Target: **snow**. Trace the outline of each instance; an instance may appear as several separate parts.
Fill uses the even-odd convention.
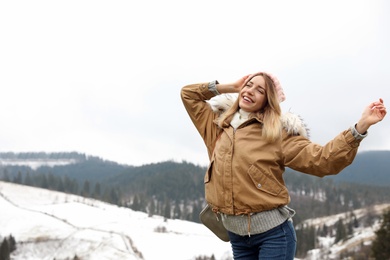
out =
[[[201,224],[180,220],[165,219],[160,216],[149,217],[146,213],[138,212],[99,201],[68,194],[4,182],[0,182],[0,236],[4,237],[12,234],[17,243],[17,249],[12,255],[12,259],[27,259],[31,260],[40,259],[71,259],[76,255],[84,259],[146,259],[170,259],[191,260],[198,256],[210,256],[214,254],[215,258],[221,260],[232,259],[230,243],[223,242],[213,235],[206,227]]]
[[[324,225],[330,226],[336,224],[336,222],[340,219],[344,219],[348,217],[348,216],[351,212],[346,212],[348,213],[342,213],[334,215],[324,217],[305,220],[302,225],[316,226],[317,228]],[[382,204],[378,205],[374,205],[368,209],[371,210],[371,213],[375,213],[381,215],[381,213],[385,210],[390,207],[390,204]],[[359,209],[352,211],[352,212],[357,218],[361,218],[363,216],[367,214],[367,208],[362,208],[364,209]]]
[[[377,221],[371,226],[354,228],[354,232],[348,239],[337,242],[339,243],[334,243],[335,237],[328,236],[324,237],[319,236],[317,248],[309,251],[305,259],[306,260],[312,260],[323,259],[325,255],[327,259],[339,259],[339,257],[342,252],[354,250],[363,244],[366,245],[370,244],[375,238],[375,231],[380,227],[380,223]],[[348,218],[351,212],[348,212],[340,214],[307,220],[303,222],[303,225],[312,226],[318,228],[325,225],[330,226],[335,225],[338,220]],[[366,208],[354,210],[353,213],[358,219],[368,214],[368,210],[372,214],[381,215],[386,209],[390,208],[390,204],[386,203],[384,204],[376,205]]]
[[[29,167],[34,170],[35,170],[42,166],[54,167],[55,166],[63,166],[77,163],[77,160],[73,159],[62,159],[64,160],[55,159],[49,160],[51,159],[41,159],[31,160],[19,159],[4,159],[0,158],[0,166],[8,166],[6,165],[15,166],[25,166]]]
[[[160,216],[149,217],[146,213],[134,211],[130,209],[116,206],[96,200],[54,191],[19,185],[0,181],[0,237],[12,235],[17,243],[17,249],[12,255],[12,259],[16,260],[23,259],[33,260],[37,259],[58,260],[72,259],[76,255],[84,260],[93,259],[113,259],[117,260],[126,259],[132,260],[141,259],[147,260],[164,259],[193,260],[197,257],[214,255],[216,260],[225,260],[232,259],[231,244],[221,241],[203,225],[187,221],[170,219],[166,220]],[[362,244],[366,245],[371,243],[381,223],[375,222],[372,226],[355,228],[352,236],[347,240],[334,243],[335,236],[318,237],[318,248],[309,251],[305,259],[338,259],[341,252],[352,250]],[[340,219],[347,219],[351,212],[319,218],[311,219],[304,221],[304,225],[311,226],[318,228],[324,225],[332,226]],[[357,218],[370,214],[380,215],[384,210],[390,207],[389,203],[352,211]]]

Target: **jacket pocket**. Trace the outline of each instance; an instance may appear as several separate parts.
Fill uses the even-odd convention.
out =
[[[275,180],[273,176],[265,172],[263,169],[255,167],[253,164],[248,170],[248,174],[257,189],[272,195],[277,196],[279,195],[284,188],[277,180]]]

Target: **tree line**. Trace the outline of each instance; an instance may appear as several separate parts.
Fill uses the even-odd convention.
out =
[[[199,222],[198,214],[204,205],[204,186],[203,179],[206,168],[185,162],[179,163],[170,161],[166,162],[146,165],[138,167],[124,167],[97,159],[71,165],[58,167],[42,167],[35,170],[28,168],[13,168],[7,167],[0,171],[0,178],[6,181],[79,195],[100,200],[114,204],[127,207],[153,215],[161,215],[167,218],[175,218]],[[372,205],[390,202],[390,190],[386,187],[382,187],[348,183],[336,183],[331,179],[323,178],[323,179],[295,172],[287,169],[284,175],[285,181],[290,193],[291,199],[290,205],[297,213],[293,221],[298,224],[307,219],[337,214]]]
[[[2,176],[1,180],[7,182],[56,191],[77,195],[88,198],[92,198],[116,205],[130,208],[136,211],[146,212],[149,216],[158,215],[162,216],[167,219],[181,219],[195,222],[199,222],[199,214],[204,204],[203,196],[198,195],[198,199],[188,199],[183,195],[181,200],[170,198],[176,193],[172,191],[172,187],[160,193],[153,194],[150,189],[143,189],[144,191],[149,190],[146,194],[145,192],[133,193],[124,189],[132,189],[125,186],[115,185],[109,182],[102,183],[100,182],[94,182],[87,180],[82,181],[66,176],[61,176],[51,173],[32,173],[28,172],[24,173],[20,172],[11,176],[6,172]],[[165,185],[160,179],[159,182]],[[141,191],[143,186],[141,185]],[[193,194],[191,197],[194,198]]]

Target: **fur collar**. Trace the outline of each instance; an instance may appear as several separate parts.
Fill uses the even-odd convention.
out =
[[[299,135],[304,137],[309,138],[309,130],[303,120],[299,115],[294,114],[290,112],[282,114],[281,119],[282,124],[284,129],[286,130],[288,134],[293,135]],[[214,112],[220,114],[227,110],[231,107],[238,97],[238,94],[223,94],[216,96],[211,99],[207,101]]]

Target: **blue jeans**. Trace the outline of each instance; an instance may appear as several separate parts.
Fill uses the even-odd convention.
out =
[[[231,232],[229,232],[230,242],[232,247],[234,259],[251,260],[262,260],[266,259],[279,260],[290,260],[294,259],[296,248],[296,234],[293,225],[291,221],[285,221],[284,223],[270,230],[263,233],[249,236],[241,236]]]

